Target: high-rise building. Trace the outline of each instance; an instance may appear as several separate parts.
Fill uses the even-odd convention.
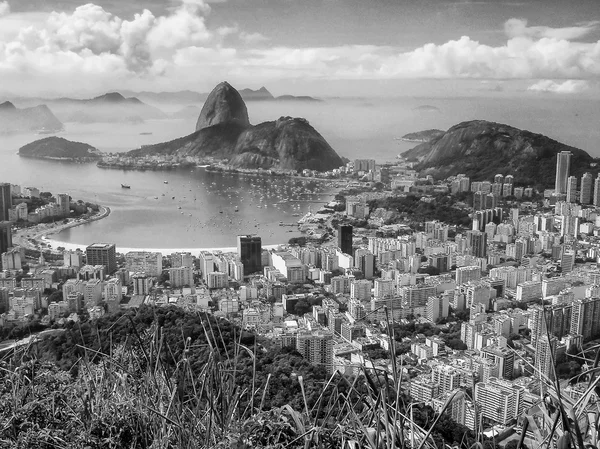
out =
[[[481,277],[481,268],[478,266],[466,266],[462,267],[457,267],[455,275],[456,285],[461,285],[473,281],[478,281]]]
[[[473,206],[474,210],[481,210],[486,208],[486,201],[487,193],[480,191],[476,191],[473,195]]]
[[[592,200],[592,191],[593,177],[591,173],[588,172],[583,175],[581,180],[580,199],[580,204],[590,204]]]
[[[11,185],[8,183],[0,183],[0,222],[9,220],[9,211],[12,206]]]
[[[502,424],[507,424],[518,417],[523,411],[523,403],[525,388],[504,380],[491,377],[487,382],[480,382],[475,385],[475,400],[483,417],[495,422]]]
[[[135,273],[131,277],[133,284],[133,295],[142,295],[144,296],[149,295],[153,284],[152,278],[147,275],[148,274],[142,273]]]
[[[60,210],[60,215],[64,217],[68,217],[70,214],[70,199],[69,195],[65,194],[58,194],[57,196],[56,194],[57,204]]]
[[[125,254],[126,268],[131,272],[143,272],[151,276],[159,276],[162,272],[162,254],[159,252],[133,251]]]
[[[340,225],[338,228],[338,246],[343,253],[348,254],[352,254],[353,232],[353,227],[349,225]]]
[[[351,281],[350,286],[350,293],[352,299],[357,299],[360,301],[364,301],[369,300],[371,296],[372,282],[366,279],[361,280],[355,280]]]
[[[514,352],[509,348],[494,346],[488,346],[483,348],[481,352],[482,357],[491,360],[498,365],[498,376],[505,379],[512,379],[513,375],[514,361]]]
[[[103,284],[101,280],[97,279],[95,280],[91,280],[84,283],[84,293],[83,291],[84,299],[84,304],[86,308],[90,308],[96,306],[101,302],[102,298],[103,288]]]
[[[471,250],[473,256],[482,258],[487,256],[487,234],[480,231],[475,230],[467,232],[468,243]]]
[[[244,267],[244,274],[248,275],[262,270],[262,244],[261,237],[256,235],[238,235],[237,244],[238,256]]]
[[[115,272],[117,268],[116,255],[116,244],[100,243],[95,243],[86,247],[86,261],[87,265],[105,265],[107,274],[111,274]]]
[[[552,335],[549,339],[547,335],[541,335],[537,342],[535,356],[535,367],[537,372],[551,380],[554,380],[554,361],[556,360],[557,338]]]
[[[595,179],[594,183],[593,196],[593,205],[595,206],[599,206],[600,204],[600,176],[599,176]]]
[[[573,176],[569,176],[567,180],[567,184],[566,197],[567,202],[573,203],[577,201],[577,177]]]
[[[208,279],[208,274],[215,271],[215,260],[214,256],[211,252],[207,251],[201,251],[199,255],[200,268],[202,275],[202,279],[206,282]]]
[[[361,255],[358,261],[358,267],[364,275],[365,279],[371,279],[374,277],[375,259],[374,255],[369,252],[369,253]]]
[[[0,221],[0,254],[7,252],[10,247],[12,247],[12,242],[11,223],[7,221]]]
[[[193,286],[194,284],[193,271],[191,267],[178,267],[169,269],[170,279],[170,285],[177,288],[187,286]]]
[[[329,373],[333,373],[333,347],[334,345],[333,332],[329,331],[310,331],[300,331],[297,336],[297,343],[296,349],[308,362],[324,366]]]
[[[584,298],[575,301],[572,306],[570,333],[574,335],[582,335],[586,340],[600,335],[600,298]]]
[[[555,183],[555,193],[567,193],[567,181],[569,176],[570,168],[570,164],[572,153],[568,151],[563,151],[557,154],[557,158],[556,174]]]
[[[426,306],[426,318],[432,322],[432,323],[436,323],[439,319],[448,317],[449,313],[449,297],[446,295],[438,295],[436,296],[432,296],[428,298]]]

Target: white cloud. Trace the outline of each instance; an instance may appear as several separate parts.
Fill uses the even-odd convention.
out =
[[[536,83],[528,87],[527,90],[537,92],[544,92],[566,94],[570,94],[582,92],[589,89],[590,87],[589,83],[584,80],[566,80],[561,82],[557,82],[552,80],[541,80]]]
[[[9,1],[0,1],[0,17],[6,16],[6,15],[10,14],[10,6],[8,2]]]
[[[247,44],[251,45],[258,44],[265,42],[269,40],[269,38],[260,33],[256,32],[253,33],[241,32],[239,36],[241,40]]]
[[[389,46],[361,45],[298,48],[269,46],[268,37],[258,33],[246,32],[236,23],[210,29],[207,19],[210,9],[207,2],[202,0],[178,0],[166,15],[158,16],[145,9],[127,21],[94,4],[83,5],[68,13],[54,13],[36,16],[34,21],[15,13],[0,18],[0,77],[4,85],[29,91],[31,84],[61,86],[68,90],[75,85],[95,87],[92,83],[102,83],[117,88],[143,81],[147,87],[168,85],[172,88],[189,88],[201,82],[208,86],[223,79],[236,79],[255,84],[281,79],[323,80],[400,79],[419,78],[499,80],[507,79],[548,80],[553,84],[534,83],[530,90],[560,92],[583,89],[585,79],[597,78],[600,74],[600,42],[582,42],[578,40],[596,27],[596,22],[566,28],[530,27],[524,19],[511,19],[505,23],[506,41],[500,45],[486,45],[466,36],[440,44],[429,43],[409,51]]]
[[[535,26],[527,27],[528,21],[525,19],[512,18],[506,22],[504,28],[505,32],[509,38],[520,37],[524,36],[536,39],[545,38],[564,40],[574,40],[579,39],[587,35],[599,27],[600,22],[596,21],[589,22],[578,26],[558,28],[553,28],[545,26]]]

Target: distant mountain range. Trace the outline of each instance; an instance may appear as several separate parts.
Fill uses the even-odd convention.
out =
[[[67,98],[62,98],[55,100],[51,100],[47,102],[51,109],[65,122],[93,123],[104,122],[142,122],[149,119],[156,119],[167,118],[166,114],[156,107],[148,105],[135,97],[125,97],[121,94],[117,92],[112,92],[90,99],[79,100]]]
[[[19,156],[26,157],[44,159],[50,159],[76,161],[92,161],[101,159],[103,155],[99,150],[85,143],[70,141],[66,139],[54,136],[50,136],[30,143],[24,146],[19,149]]]
[[[11,101],[25,107],[17,113],[13,103],[5,102],[0,110],[0,133],[38,131],[54,132],[63,129],[63,123],[107,123],[126,122],[139,123],[153,119],[197,117],[200,109],[196,106],[205,102],[209,94],[187,90],[175,92],[134,92],[130,91],[112,92],[89,99],[79,99],[66,97],[50,99],[35,97],[15,97]],[[321,102],[321,100],[308,96],[283,95],[275,98],[264,86],[257,90],[242,89],[239,93],[244,101],[281,101]],[[168,116],[158,108],[147,103],[170,105],[190,105]]]
[[[168,142],[152,145],[148,145],[128,153],[131,156],[162,154],[185,156],[211,157],[228,160],[229,165],[242,168],[271,168],[301,170],[307,168],[321,171],[325,171],[342,166],[344,162],[319,133],[303,118],[282,117],[275,121],[268,121],[255,126],[250,125],[247,108],[241,94],[228,83],[224,82],[216,86],[205,101],[198,119],[195,132],[187,136]],[[258,95],[267,95],[259,90]]]
[[[124,95],[138,98],[149,103],[180,104],[196,104],[203,103],[208,97],[210,93],[202,93],[186,90],[187,91],[165,92],[152,92],[144,91],[140,92],[130,91],[121,91]],[[273,96],[264,86],[256,90],[245,88],[238,91],[244,101],[292,101],[315,102],[323,101],[309,96],[302,96],[284,95],[277,97]]]
[[[48,133],[62,131],[63,125],[61,122],[46,105],[42,105],[20,109],[16,107],[13,103],[7,101],[0,104],[0,134],[5,134],[27,132],[32,132]]]
[[[126,97],[117,92],[111,92],[100,96],[89,99],[77,99],[65,97],[53,99],[33,98],[27,98],[19,97],[14,100],[17,104],[29,106],[42,104],[47,106],[56,116],[63,123],[73,122],[78,123],[104,123],[127,122],[142,122],[149,119],[156,119],[167,118],[166,114],[156,107],[147,104],[135,97]]]
[[[416,168],[426,174],[441,178],[463,173],[475,181],[492,179],[496,173],[513,175],[516,184],[535,186],[539,188],[552,188],[555,180],[557,153],[568,150],[572,153],[570,174],[580,178],[585,172],[597,173],[600,169],[595,159],[583,150],[566,145],[543,135],[534,133],[503,124],[480,120],[474,120],[460,123],[427,142],[421,144],[401,154],[406,160],[418,161]]]

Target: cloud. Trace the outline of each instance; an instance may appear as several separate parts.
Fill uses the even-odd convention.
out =
[[[546,38],[564,40],[576,40],[586,36],[593,31],[597,29],[600,24],[599,20],[585,23],[578,26],[559,28],[553,28],[545,26],[537,26],[527,27],[528,21],[525,19],[512,18],[505,23],[504,30],[506,34],[509,38],[522,37],[524,36],[536,39]]]
[[[392,46],[364,45],[344,45],[332,47],[297,47],[271,46],[267,36],[246,31],[239,24],[224,24],[211,28],[209,20],[210,7],[204,0],[178,0],[165,14],[156,16],[149,10],[144,10],[126,20],[94,4],[83,5],[70,12],[52,13],[31,20],[14,13],[0,18],[0,76],[3,86],[29,91],[31,85],[65,87],[107,85],[117,88],[145,83],[146,87],[192,88],[198,82],[205,88],[223,79],[241,80],[246,84],[255,84],[284,79],[320,80],[459,79],[494,80],[494,84],[505,79],[543,80],[532,85],[530,90],[556,92],[583,89],[584,80],[597,78],[600,74],[600,42],[581,42],[581,38],[597,27],[597,23],[580,24],[568,28],[532,27],[523,19],[511,19],[505,23],[506,41],[499,45],[486,45],[466,35],[440,44],[430,43],[408,50]]]
[[[9,1],[0,1],[0,17],[6,16],[6,15],[10,14],[10,6],[8,2]]]
[[[556,82],[552,80],[541,80],[527,88],[528,91],[553,93],[566,94],[570,94],[582,92],[590,88],[590,86],[588,82],[584,80],[566,80],[562,82]]]
[[[240,39],[247,44],[252,45],[261,43],[265,42],[269,40],[269,38],[260,33],[256,32],[253,33],[241,32],[239,36]]]

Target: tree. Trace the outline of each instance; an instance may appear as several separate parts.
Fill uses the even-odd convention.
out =
[[[296,304],[294,310],[294,314],[300,316],[310,312],[312,308],[312,306],[308,304],[309,303],[304,300],[300,299]]]
[[[467,346],[462,340],[458,339],[451,339],[447,341],[446,342],[446,346],[452,349],[457,350],[466,350]]]
[[[291,245],[297,245],[303,247],[305,246],[307,242],[307,238],[305,236],[301,236],[299,237],[293,237],[289,239],[288,243]]]
[[[170,280],[170,275],[168,270],[163,270],[159,276],[157,280],[157,284],[162,285],[166,282]]]
[[[48,296],[48,303],[57,302],[59,302],[63,300],[63,292],[60,290],[56,290],[58,291],[55,291]]]

